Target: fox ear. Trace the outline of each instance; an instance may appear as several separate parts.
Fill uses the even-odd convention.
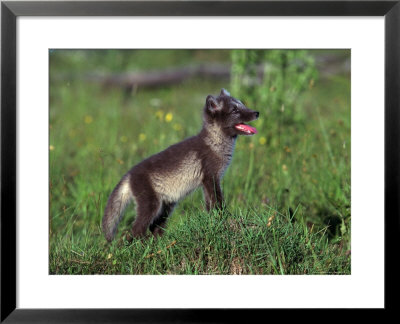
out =
[[[226,95],[224,96],[230,96],[230,94],[226,89],[222,88],[220,94],[220,96]]]
[[[220,104],[219,106],[218,102],[214,96],[210,95],[208,95],[206,99],[206,105],[209,110],[213,112],[214,111],[216,111],[220,109]]]

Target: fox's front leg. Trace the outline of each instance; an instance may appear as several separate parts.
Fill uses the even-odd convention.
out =
[[[203,188],[206,205],[207,211],[211,211],[210,210],[215,208],[222,209],[224,201],[219,179],[214,177],[209,177],[211,178],[205,178],[203,181]]]

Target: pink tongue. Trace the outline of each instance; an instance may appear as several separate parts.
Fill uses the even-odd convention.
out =
[[[248,132],[246,133],[252,134],[256,134],[257,132],[257,130],[255,128],[245,124],[239,124],[235,125],[235,128],[241,131]]]

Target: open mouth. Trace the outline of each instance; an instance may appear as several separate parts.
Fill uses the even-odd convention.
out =
[[[257,133],[257,132],[256,128],[253,127],[246,124],[240,123],[242,124],[237,124],[236,123],[235,128],[240,131],[244,134],[247,135],[253,135]]]

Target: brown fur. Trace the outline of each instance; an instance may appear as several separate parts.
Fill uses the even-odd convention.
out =
[[[257,119],[259,113],[249,109],[229,94],[226,90],[222,89],[219,97],[208,96],[206,102],[203,113],[203,127],[198,135],[171,146],[165,150],[144,160],[132,168],[122,179],[110,195],[105,211],[102,224],[106,239],[110,242],[115,235],[117,227],[126,206],[131,199],[135,199],[137,215],[132,228],[132,237],[143,237],[148,229],[155,235],[161,235],[168,217],[172,212],[177,202],[201,185],[203,189],[207,210],[223,207],[223,196],[220,184],[221,179],[232,158],[237,135],[246,135],[234,127],[237,123],[243,123]]]

